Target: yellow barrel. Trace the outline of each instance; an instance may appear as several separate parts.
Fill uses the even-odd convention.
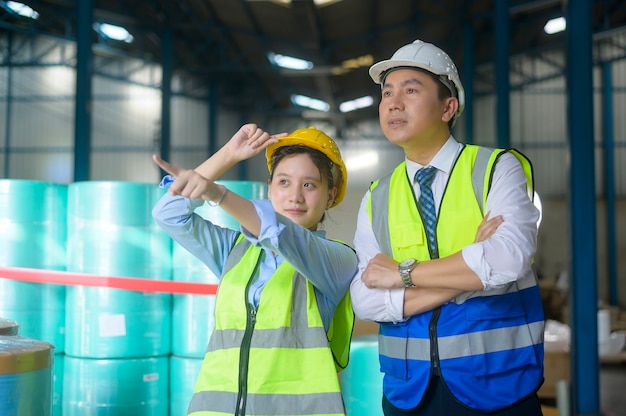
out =
[[[52,411],[52,404],[54,347],[49,343],[14,335],[0,335],[0,415],[5,416],[39,415],[44,416],[50,416]]]

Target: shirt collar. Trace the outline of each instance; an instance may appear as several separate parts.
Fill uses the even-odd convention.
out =
[[[461,143],[457,142],[455,138],[451,135],[444,144],[428,165],[428,166],[432,166],[448,175],[449,175],[455,160],[462,147]],[[407,173],[410,178],[414,178],[417,171],[425,166],[405,158],[407,169]]]

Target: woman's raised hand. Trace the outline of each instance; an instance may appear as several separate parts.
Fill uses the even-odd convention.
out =
[[[272,135],[260,128],[255,123],[250,123],[242,126],[232,137],[224,147],[234,156],[239,160],[243,160],[248,159],[258,154],[270,145],[278,142],[279,138],[287,135],[289,133],[283,133]]]

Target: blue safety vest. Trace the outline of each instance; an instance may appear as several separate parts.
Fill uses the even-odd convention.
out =
[[[464,405],[480,411],[494,411],[510,405],[537,391],[543,381],[543,347],[544,319],[542,303],[536,276],[533,271],[523,278],[496,289],[463,293],[448,303],[434,310],[416,315],[404,322],[380,324],[379,343],[381,369],[384,373],[383,390],[388,400],[399,409],[411,409],[420,404],[432,373],[439,374],[450,392]],[[440,206],[436,233],[439,255],[443,257],[453,254],[472,243],[483,216],[483,211],[496,161],[505,151],[465,145],[454,164]],[[373,229],[382,251],[398,261],[411,257],[424,261],[430,259],[423,224],[418,211],[411,183],[406,174],[406,164],[402,163],[391,173],[372,184],[368,207]],[[532,169],[528,160],[518,152],[512,151],[519,159],[528,178],[528,193],[533,196]]]

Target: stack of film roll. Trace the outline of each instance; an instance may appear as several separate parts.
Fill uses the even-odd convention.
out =
[[[2,237],[0,241],[0,266],[21,267],[56,271],[63,271],[66,267],[66,223],[67,189],[66,185],[31,180],[9,179],[1,179],[0,184],[0,226]],[[66,288],[62,285],[44,284],[0,279],[0,316],[11,319],[19,323],[21,336],[44,341],[54,345],[55,362],[62,362],[65,349]],[[55,384],[54,389],[53,412],[55,416],[61,416],[61,395],[62,383],[58,382],[63,375],[56,370],[62,368],[60,364],[54,368]]]
[[[383,375],[380,369],[378,354],[378,339],[376,334],[356,336],[352,340],[348,366],[340,374],[340,379],[343,399],[346,407],[346,411],[349,416],[383,416],[381,404],[382,396],[382,381]]]
[[[52,415],[53,370],[54,354],[54,348],[50,343],[23,337],[18,335],[0,335],[0,416],[23,416],[27,415],[48,416]]]
[[[133,415],[167,415],[171,318],[171,294],[119,290],[105,287],[67,286],[66,346],[62,404],[64,416],[76,416],[88,414]],[[153,221],[151,210],[164,192],[158,185],[127,182],[87,181],[68,185],[67,224],[67,271],[96,275],[144,278],[148,287],[150,279],[171,280],[171,240]]]
[[[65,270],[66,212],[67,186],[38,181],[24,180],[0,180],[0,226],[2,230],[2,237],[0,241],[0,265],[50,270]],[[65,336],[65,287],[59,285],[41,284],[0,279],[0,316],[19,322],[21,335],[31,338],[44,340],[54,345],[57,353],[64,352]]]
[[[214,328],[214,317],[215,295],[174,294],[172,306],[172,346],[170,388],[170,416],[184,416],[191,398],[194,386],[207,346],[210,335]],[[218,284],[218,277],[205,265],[178,244],[174,243],[172,249],[172,279],[177,281]],[[266,199],[267,187],[264,182],[246,181],[218,181],[232,192],[249,199]],[[239,230],[239,223],[221,208],[205,204],[195,210],[195,213],[217,225],[234,230]]]

